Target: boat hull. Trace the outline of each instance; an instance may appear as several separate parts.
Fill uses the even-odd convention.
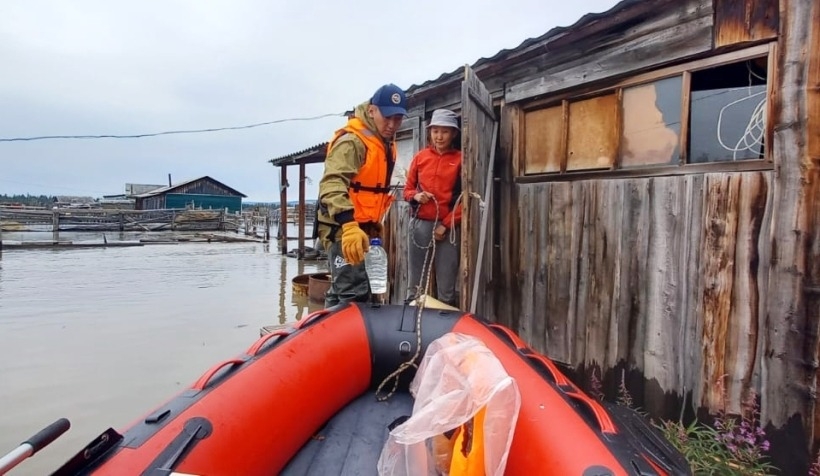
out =
[[[189,388],[130,425],[122,435],[110,429],[106,442],[95,441],[54,474],[167,474],[169,470],[190,474],[297,474],[297,470],[288,471],[288,463],[300,460],[300,452],[315,451],[315,447],[334,443],[323,439],[320,429],[349,406],[369,395],[375,406],[374,390],[392,373],[415,354],[420,336],[422,355],[428,344],[449,331],[475,336],[490,348],[517,384],[521,393],[521,407],[507,464],[507,474],[578,475],[689,474],[684,460],[639,417],[615,419],[602,405],[579,390],[548,359],[530,350],[513,332],[460,311],[424,310],[419,318],[416,307],[349,304],[311,314],[294,327],[263,336],[243,354],[213,367]],[[378,453],[386,438],[389,421],[373,422],[370,453]],[[412,368],[401,374],[396,388],[403,400],[414,373]],[[357,403],[360,412],[378,411],[366,403]],[[417,317],[421,323],[421,336],[416,333]],[[371,464],[357,456],[356,464]],[[394,388],[388,383],[380,395]],[[338,471],[346,466],[340,461]]]

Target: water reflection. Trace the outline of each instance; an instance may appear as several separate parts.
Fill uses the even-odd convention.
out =
[[[258,338],[260,327],[294,321],[323,306],[293,293],[292,280],[296,275],[326,271],[326,261],[297,261],[261,244],[190,243],[175,245],[148,245],[143,247],[45,250],[4,250],[0,264],[0,455],[16,447],[18,443],[55,419],[66,416],[73,425],[69,432],[10,474],[48,474],[107,427],[121,428],[193,382],[215,362],[241,354]]]

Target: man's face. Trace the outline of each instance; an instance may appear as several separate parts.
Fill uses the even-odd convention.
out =
[[[386,117],[382,115],[378,107],[373,105],[368,106],[370,116],[374,122],[377,130],[383,139],[391,139],[399,128],[403,120],[404,115],[397,115]]]

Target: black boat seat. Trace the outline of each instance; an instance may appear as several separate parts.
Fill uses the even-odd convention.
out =
[[[280,474],[284,476],[325,475],[365,476],[377,475],[377,462],[388,436],[388,426],[398,418],[412,414],[413,400],[411,394],[400,392],[395,394],[385,402],[377,401],[373,390],[369,390],[338,413],[306,443]]]

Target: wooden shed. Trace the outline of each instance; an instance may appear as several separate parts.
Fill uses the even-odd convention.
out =
[[[135,209],[140,210],[169,209],[178,209],[190,207],[196,208],[222,210],[226,209],[231,212],[241,211],[241,202],[245,195],[230,187],[208,176],[198,178],[157,189],[135,196]]]
[[[424,126],[435,108],[449,108],[461,113],[465,218],[462,238],[461,305],[513,328],[533,347],[573,370],[582,385],[595,368],[603,372],[605,387],[611,395],[622,376],[639,404],[653,416],[677,417],[683,402],[688,413],[742,412],[750,395],[758,398],[776,464],[789,474],[806,474],[810,457],[820,441],[820,408],[817,403],[820,319],[820,2],[813,0],[624,0],[607,12],[585,16],[571,27],[559,28],[407,90],[411,110],[398,135],[399,171],[425,143]],[[406,286],[406,239],[390,240],[393,302],[403,299]],[[407,204],[399,202],[390,212],[390,236],[408,237]]]
[[[306,203],[306,165],[324,162],[328,143],[324,142],[294,153],[271,159],[268,162],[275,167],[280,167],[280,191],[279,236],[280,251],[284,254],[288,252],[288,243],[291,239],[287,234],[288,203],[287,190],[289,186],[288,171],[288,166],[299,166],[297,218],[296,223],[298,236],[294,238],[297,240],[296,256],[300,259],[305,256],[307,235],[306,237],[306,229],[309,224],[313,228],[313,216],[308,215]]]

